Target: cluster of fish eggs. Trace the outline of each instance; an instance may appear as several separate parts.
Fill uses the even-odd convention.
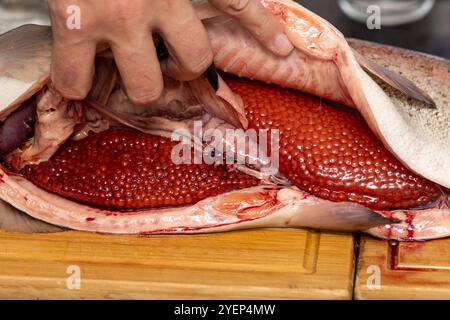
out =
[[[246,80],[228,79],[228,83],[233,90],[243,98],[250,127],[257,129],[278,129],[280,133],[280,172],[287,176],[297,186],[322,198],[337,201],[353,201],[377,209],[413,208],[424,205],[439,197],[440,191],[436,185],[412,173],[387,151],[381,142],[377,139],[359,116],[343,109],[336,108],[317,98],[296,92]]]
[[[56,193],[75,201],[103,208],[125,210],[178,206],[192,204],[209,197],[233,190],[257,185],[258,181],[254,178],[232,170],[224,165],[188,164],[174,164],[170,156],[176,143],[168,139],[125,129],[115,129],[96,134],[90,134],[87,138],[80,141],[72,141],[63,146],[49,161],[24,168],[21,173],[37,185],[51,192]]]

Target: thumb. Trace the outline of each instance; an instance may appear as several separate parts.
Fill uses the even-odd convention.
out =
[[[290,41],[284,33],[283,26],[279,20],[267,10],[265,9],[260,0],[209,0],[210,3],[218,9],[228,15],[233,17],[244,27],[251,32],[256,39],[260,41],[263,45],[274,53],[281,56],[285,56],[291,53],[294,48]]]

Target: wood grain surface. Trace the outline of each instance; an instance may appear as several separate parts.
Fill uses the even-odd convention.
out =
[[[450,239],[443,239],[425,242],[409,242],[391,245],[387,241],[379,240],[364,235],[361,242],[355,287],[355,299],[450,299]],[[379,275],[379,280],[377,284],[374,277]]]
[[[70,232],[51,234],[24,234],[0,233],[0,298],[13,299],[23,298],[46,299],[207,299],[351,299],[354,261],[354,244],[352,235],[346,234],[321,233],[289,229],[264,229],[211,235],[136,237],[103,235],[78,232]],[[80,290],[74,289],[73,277],[78,267],[80,272]]]

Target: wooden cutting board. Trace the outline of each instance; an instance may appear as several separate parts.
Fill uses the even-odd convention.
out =
[[[361,239],[355,287],[355,298],[360,299],[450,299],[450,239],[443,239],[425,242],[414,242],[391,245],[386,241],[379,240],[366,236]]]
[[[263,229],[208,235],[137,237],[104,235],[76,232],[36,235],[0,233],[0,298],[15,299],[19,298],[62,299],[82,298],[103,299],[127,299],[131,298],[162,299],[351,299],[354,264],[354,238],[348,234],[321,233],[287,229]]]

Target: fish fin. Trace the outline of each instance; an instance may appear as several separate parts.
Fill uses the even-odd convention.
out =
[[[30,233],[49,233],[60,232],[65,230],[64,228],[52,225],[36,219],[31,217],[20,211],[8,204],[0,200],[0,230],[11,232]]]
[[[190,86],[195,97],[201,102],[205,109],[209,114],[221,119],[235,126],[236,127],[246,129],[248,126],[248,121],[245,114],[243,100],[231,90],[223,79],[217,75],[217,79],[212,78],[210,73],[195,80],[188,82],[189,86]],[[216,86],[217,90],[213,87]],[[213,73],[216,70],[212,70]]]
[[[273,185],[286,186],[291,186],[292,184],[285,176],[280,173],[274,175],[262,172],[263,171],[253,168],[252,168],[246,165],[245,165],[236,164],[232,166],[238,171],[243,173],[254,177],[261,181],[270,185],[275,184]]]
[[[216,68],[214,64],[212,64],[204,73],[203,75],[208,81],[212,87],[216,92],[219,90],[219,75]]]
[[[143,133],[152,134],[169,138],[172,138],[172,132],[176,130],[180,132],[190,132],[190,125],[192,121],[190,119],[184,120],[173,120],[163,117],[156,116],[148,117],[125,113],[112,110],[106,106],[99,103],[99,102],[92,100],[86,100],[86,103],[101,114],[113,121],[126,127],[134,129]]]
[[[347,202],[319,202],[302,207],[298,213],[292,217],[290,222],[292,226],[304,227],[316,229],[338,231],[364,231],[376,227],[399,223],[402,221],[388,218],[370,209],[358,204]]]
[[[411,81],[395,72],[391,71],[368,59],[359,53],[353,50],[355,57],[362,68],[371,74],[375,76],[391,86],[396,89],[403,93],[409,97],[424,103],[427,106],[431,108],[436,108],[436,105],[434,101],[426,92],[419,88]]]
[[[101,57],[97,57],[95,68],[94,81],[90,92],[89,93],[89,99],[97,101],[102,104],[107,104],[108,101],[113,91],[118,80],[119,75],[114,60],[106,58]]]

